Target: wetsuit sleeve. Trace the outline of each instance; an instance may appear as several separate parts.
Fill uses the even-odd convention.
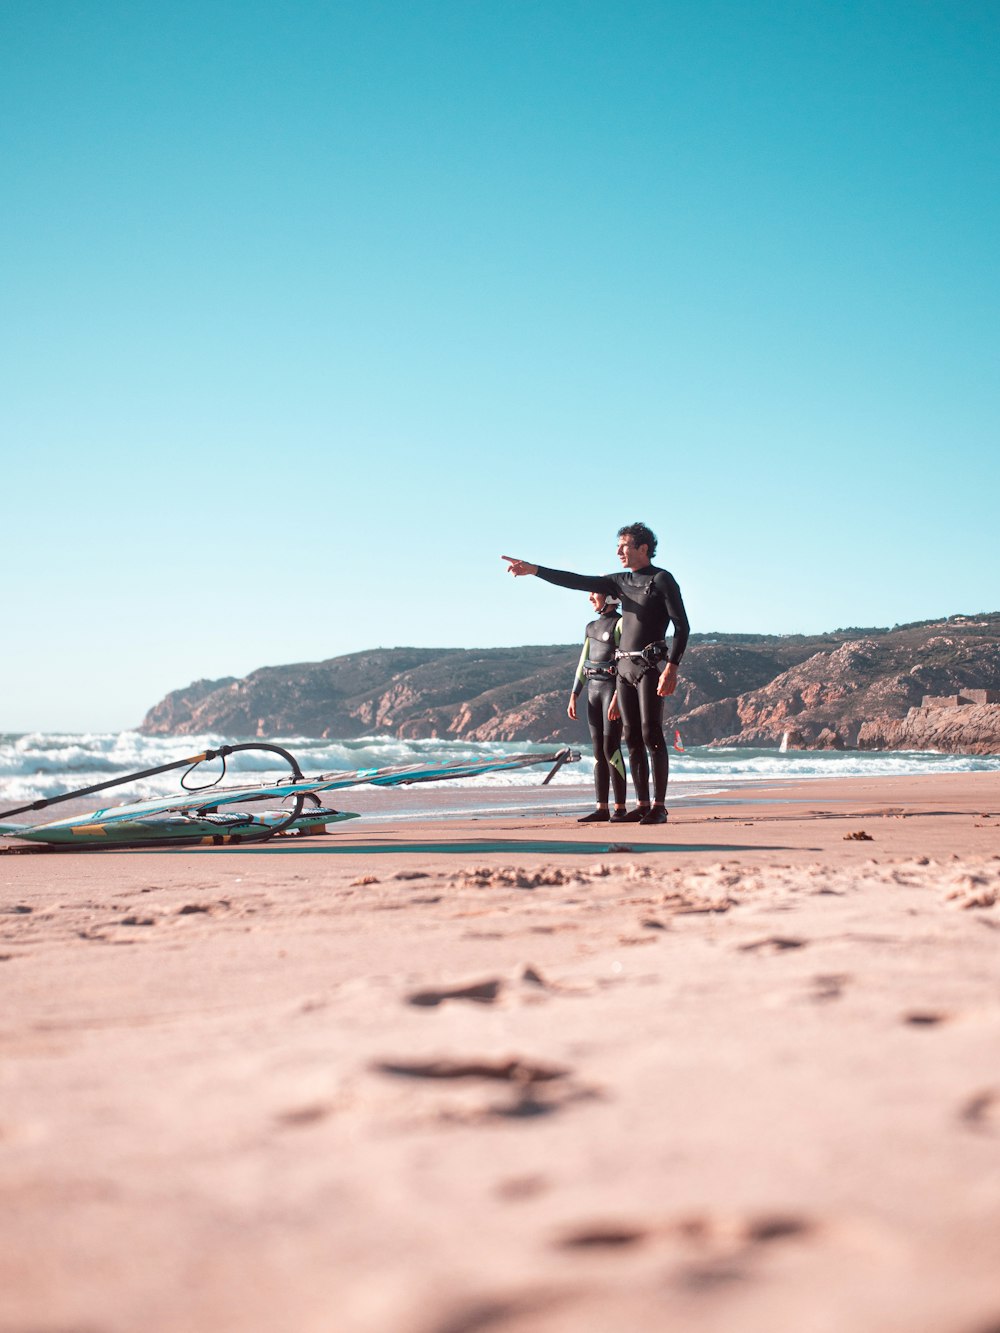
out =
[[[583,688],[585,682],[584,667],[589,655],[589,640],[585,637],[583,646],[574,678],[572,690],[572,695],[575,697],[579,695]]]
[[[665,603],[669,617],[673,624],[673,636],[668,661],[675,664],[680,662],[688,642],[690,632],[690,628],[679,586],[671,574],[664,570],[659,570],[655,577],[655,584]]]
[[[616,649],[618,649],[620,645],[622,630],[622,619],[620,616],[616,622],[614,633],[614,644]]]
[[[620,592],[617,583],[613,577],[605,575],[584,576],[569,572],[557,570],[538,565],[537,576],[547,582],[569,589],[588,592],[601,592],[608,596],[619,596]]]

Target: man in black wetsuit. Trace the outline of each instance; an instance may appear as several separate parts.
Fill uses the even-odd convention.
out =
[[[618,602],[600,593],[590,593],[589,600],[599,615],[586,626],[584,643],[575,676],[567,710],[572,721],[577,719],[577,698],[587,685],[587,719],[591,735],[595,762],[594,773],[596,804],[595,811],[577,821],[582,823],[607,822],[612,818],[608,810],[609,794],[613,787],[616,817],[621,818],[625,812],[626,790],[625,767],[620,748],[623,729],[616,698],[616,652],[619,647],[621,626]]]
[[[665,803],[669,764],[669,753],[662,725],[663,699],[676,690],[678,667],[689,637],[689,625],[678,584],[670,573],[650,563],[658,542],[654,533],[643,523],[633,523],[618,531],[618,556],[626,572],[601,576],[583,576],[537,565],[505,555],[512,576],[535,575],[558,586],[602,593],[622,600],[622,632],[617,658],[618,678],[617,695],[639,808],[617,818],[651,825],[667,822]],[[670,622],[674,626],[672,642],[668,651],[665,638]],[[654,799],[650,805],[649,770],[653,773]]]

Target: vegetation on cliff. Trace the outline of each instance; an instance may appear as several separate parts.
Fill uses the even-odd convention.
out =
[[[938,718],[921,731],[919,714],[925,696],[958,696],[965,690],[1000,692],[1000,612],[892,627],[838,630],[824,635],[758,636],[726,633],[693,635],[683,663],[678,693],[668,702],[668,715],[689,744],[777,745],[787,731],[797,744],[872,748],[921,747],[1000,751],[1000,703],[959,711],[946,726]],[[318,662],[261,668],[245,677],[199,682],[170,694],[149,711],[140,729],[147,734],[219,733],[232,737],[296,735],[349,738],[377,732],[405,738],[446,737],[485,741],[582,739],[586,727],[569,721],[565,710],[579,649],[574,644],[489,649],[375,649]]]

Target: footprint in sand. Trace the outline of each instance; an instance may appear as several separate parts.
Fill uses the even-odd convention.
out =
[[[948,1022],[951,1016],[946,1013],[929,1011],[911,1011],[903,1015],[903,1022],[909,1025],[919,1027],[929,1027],[939,1025]]]
[[[481,1004],[492,1004],[498,1000],[508,984],[502,978],[491,978],[483,981],[451,987],[431,988],[413,992],[406,996],[406,1002],[417,1007],[436,1007],[450,1000],[464,1000]],[[527,993],[522,997],[525,1002],[536,1003],[548,994],[565,993],[576,993],[576,989],[549,982],[533,965],[527,964],[522,969],[518,980]]]
[[[647,1239],[650,1233],[644,1228],[624,1224],[600,1223],[584,1226],[567,1234],[557,1242],[559,1248],[571,1250],[621,1249],[635,1245]]]
[[[733,1226],[710,1227],[707,1233],[700,1233],[700,1243],[706,1246],[709,1253],[681,1265],[676,1275],[678,1283],[689,1290],[710,1291],[724,1285],[745,1281],[752,1277],[751,1265],[775,1243],[806,1240],[814,1233],[815,1227],[809,1220],[791,1215],[775,1214],[751,1217]]]
[[[500,1080],[523,1085],[559,1080],[568,1077],[572,1071],[565,1067],[532,1063],[515,1057],[505,1061],[440,1059],[423,1061],[377,1061],[373,1067],[379,1072],[405,1077],[446,1080],[471,1078]]]
[[[807,941],[792,937],[770,936],[738,946],[740,951],[748,952],[777,953],[805,947]]]
[[[563,1292],[540,1291],[522,1293],[500,1298],[485,1297],[468,1300],[455,1307],[443,1317],[437,1317],[432,1324],[425,1326],[428,1333],[488,1333],[514,1322],[518,1328],[528,1327],[524,1320],[531,1320],[567,1303],[574,1298]]]
[[[747,1242],[752,1245],[761,1245],[792,1238],[803,1238],[813,1232],[814,1225],[806,1219],[791,1215],[775,1214],[755,1217],[748,1220],[744,1226],[744,1235]]]
[[[449,1000],[465,1000],[481,1004],[492,1004],[497,1000],[503,988],[502,980],[494,978],[481,982],[450,988],[424,990],[411,993],[406,997],[407,1003],[420,1007],[435,1007]]]
[[[320,1104],[292,1108],[279,1113],[275,1117],[276,1122],[283,1127],[294,1128],[306,1127],[315,1124],[324,1119],[331,1113],[331,1107]]]
[[[499,1181],[493,1189],[498,1198],[508,1201],[519,1201],[536,1197],[550,1188],[549,1182],[544,1175],[538,1174],[512,1177]]]
[[[596,1090],[577,1084],[571,1077],[572,1071],[568,1068],[531,1062],[515,1057],[502,1062],[485,1059],[457,1060],[443,1059],[424,1061],[382,1061],[372,1065],[376,1072],[410,1078],[433,1080],[483,1080],[503,1082],[512,1087],[512,1101],[487,1105],[460,1117],[474,1121],[497,1117],[521,1119],[548,1116],[573,1102],[593,1099],[599,1095]]]
[[[851,980],[849,974],[818,974],[812,978],[813,990],[810,997],[816,1003],[826,1002],[841,998],[845,984]]]
[[[968,1128],[980,1133],[994,1133],[1000,1124],[1000,1089],[983,1089],[969,1097],[959,1109],[959,1118]]]
[[[706,1290],[748,1279],[750,1262],[767,1247],[779,1242],[805,1239],[815,1232],[815,1225],[807,1219],[792,1214],[776,1213],[729,1219],[717,1218],[707,1215],[695,1215],[652,1226],[642,1226],[632,1222],[590,1222],[562,1234],[555,1242],[557,1248],[568,1251],[619,1251],[660,1240],[681,1248],[683,1255],[675,1276],[681,1286],[694,1290]]]

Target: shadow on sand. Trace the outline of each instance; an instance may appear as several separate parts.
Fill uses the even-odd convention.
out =
[[[788,851],[787,847],[715,843],[675,843],[626,841],[605,843],[516,839],[476,840],[440,842],[404,842],[333,844],[298,846],[272,842],[258,845],[236,846],[232,845],[208,850],[230,853],[358,855],[397,854],[449,854],[472,856],[514,853],[540,855],[580,855],[605,856],[610,854],[685,853],[705,852],[720,855],[747,852],[773,852]],[[177,848],[161,850],[181,851],[190,849]]]

